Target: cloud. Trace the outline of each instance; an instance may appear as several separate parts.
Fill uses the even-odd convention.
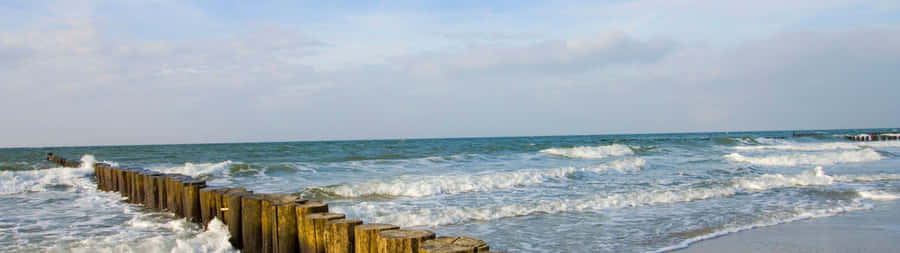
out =
[[[533,24],[506,30],[488,25],[484,29],[465,22],[441,32],[442,23],[425,14],[392,16],[382,12],[329,24],[327,29],[310,29],[303,25],[257,22],[225,25],[230,32],[167,37],[162,34],[138,38],[113,28],[101,8],[79,8],[74,15],[57,15],[22,29],[0,29],[0,75],[4,80],[0,114],[6,115],[0,133],[5,145],[117,144],[287,140],[576,134],[810,128],[890,127],[900,122],[884,115],[896,114],[900,63],[900,29],[894,24],[846,28],[788,29],[730,43],[701,43],[675,35],[645,36],[643,32],[624,29],[590,28],[571,33],[521,32]],[[192,30],[216,21],[193,6],[177,12],[198,22]],[[474,23],[503,18],[490,14]],[[660,2],[638,2],[630,4],[664,6]]]

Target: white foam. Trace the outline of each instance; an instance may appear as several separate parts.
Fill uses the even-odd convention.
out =
[[[98,238],[89,238],[72,245],[56,245],[47,251],[52,252],[82,252],[86,253],[107,252],[171,252],[175,253],[186,252],[207,252],[214,253],[237,252],[228,241],[230,235],[225,225],[219,219],[214,219],[210,222],[206,231],[202,231],[196,224],[180,219],[165,222],[149,219],[146,214],[139,214],[128,223],[137,228],[155,232],[160,234],[147,238],[139,238],[135,240],[131,240],[117,236]]]
[[[552,148],[541,150],[540,152],[562,157],[584,159],[600,159],[612,156],[620,156],[633,155],[634,151],[629,146],[621,144],[614,144],[610,145],[589,147],[591,146],[584,146],[568,148]]]
[[[670,203],[687,202],[732,196],[743,191],[761,191],[789,187],[823,186],[846,180],[852,180],[861,176],[828,176],[820,166],[815,168],[795,175],[769,174],[753,177],[734,179],[727,184],[716,185],[706,188],[667,189],[595,196],[581,199],[546,200],[529,203],[478,207],[443,207],[439,209],[426,209],[406,210],[402,207],[398,207],[393,210],[389,202],[370,203],[364,202],[348,207],[335,207],[336,211],[351,214],[358,217],[365,217],[373,222],[395,224],[402,226],[435,226],[453,224],[474,220],[491,220],[511,217],[568,212],[580,212],[594,210],[637,207]],[[888,195],[875,192],[859,193],[866,198],[885,200],[898,195]]]
[[[874,200],[895,200],[900,199],[900,195],[892,193],[881,191],[861,191],[857,193],[863,198]]]
[[[525,204],[516,204],[485,207],[444,207],[440,209],[420,209],[404,211],[385,211],[389,206],[383,202],[373,204],[366,201],[350,207],[335,207],[335,211],[351,214],[358,217],[366,217],[373,222],[394,224],[407,227],[422,226],[435,226],[453,224],[473,220],[488,220],[545,213],[577,212],[615,208],[635,207],[658,204],[684,202],[734,195],[737,188],[729,187],[717,187],[719,188],[692,189],[661,191],[654,191],[607,195],[581,199],[553,200],[546,200]]]
[[[769,220],[757,222],[753,224],[728,227],[714,231],[713,232],[688,239],[678,244],[662,248],[654,252],[665,252],[687,248],[691,244],[704,240],[711,239],[738,232],[752,229],[771,226],[803,220],[815,218],[821,218],[834,216],[842,213],[858,211],[864,210],[868,210],[872,208],[872,204],[864,204],[855,201],[849,204],[836,206],[828,208],[805,210],[799,210],[792,216],[785,218],[773,218]]]
[[[879,148],[900,147],[900,141],[874,141],[872,142],[840,142],[818,143],[799,143],[776,145],[764,145],[742,146],[736,146],[735,149],[740,150],[781,150],[804,151],[814,151],[837,150],[850,150],[861,149],[869,147],[874,148]]]
[[[831,152],[827,152],[807,154],[797,154],[773,155],[757,157],[751,156],[745,156],[738,153],[732,153],[723,157],[727,159],[736,162],[750,163],[759,165],[780,166],[815,165],[831,165],[841,163],[868,162],[880,160],[884,158],[878,153],[871,149],[864,149],[862,150]]]
[[[231,160],[215,163],[197,163],[197,164],[188,162],[181,166],[172,167],[164,168],[152,168],[154,170],[165,173],[177,173],[196,177],[202,175],[209,175],[217,173],[226,169],[233,163]]]
[[[812,170],[805,171],[797,175],[767,174],[758,177],[738,179],[734,180],[739,187],[750,190],[765,190],[774,188],[800,186],[815,186],[828,185],[832,184],[835,180],[833,177],[826,175],[821,167],[817,167]]]
[[[597,172],[609,170],[615,170],[623,173],[639,171],[646,163],[644,159],[638,158],[620,160],[584,168],[577,168],[569,167],[546,169],[531,169],[509,172],[501,172],[485,174],[450,176],[412,177],[403,177],[389,181],[375,181],[353,185],[343,185],[319,188],[345,197],[358,197],[370,195],[384,195],[397,196],[420,197],[442,194],[456,194],[468,192],[487,191],[541,183],[551,180],[565,179],[574,172],[587,171]]]
[[[80,167],[76,168],[61,167],[39,170],[17,171],[4,171],[0,172],[0,195],[6,195],[23,193],[28,192],[42,192],[46,191],[46,186],[58,185],[85,188],[95,188],[94,184],[89,180],[88,174],[93,173],[93,164],[97,162],[92,155],[84,155],[81,159],[82,162]]]

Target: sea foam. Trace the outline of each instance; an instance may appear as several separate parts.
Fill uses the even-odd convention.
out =
[[[6,195],[30,192],[42,192],[47,191],[46,186],[64,186],[84,188],[95,188],[94,184],[89,180],[88,174],[93,173],[93,165],[97,162],[93,155],[84,155],[81,159],[81,166],[76,168],[60,167],[38,170],[16,171],[4,171],[0,172],[0,195]]]
[[[778,166],[816,165],[831,165],[841,163],[868,162],[880,160],[884,158],[877,152],[871,149],[864,149],[860,150],[816,153],[808,154],[803,153],[799,154],[771,155],[765,156],[745,156],[738,153],[734,153],[723,156],[728,160],[759,165]]]
[[[469,192],[486,191],[543,183],[549,180],[558,180],[565,179],[570,175],[577,172],[597,172],[613,170],[623,173],[636,172],[646,165],[646,161],[640,158],[630,158],[582,168],[567,167],[546,169],[530,169],[508,172],[500,172],[481,174],[450,176],[404,177],[389,181],[374,181],[352,185],[341,185],[318,188],[317,189],[346,197],[359,197],[371,195],[378,195],[420,197],[442,194],[456,194]]]
[[[161,168],[154,168],[153,170],[165,173],[177,173],[196,177],[202,175],[209,175],[217,173],[226,170],[233,162],[231,160],[215,163],[194,163],[188,162],[181,166]]]
[[[540,152],[556,156],[581,159],[600,159],[613,156],[620,156],[633,155],[634,153],[631,147],[621,144],[611,144],[613,145],[597,146],[583,146],[567,148],[552,148],[541,150]]]
[[[781,150],[804,151],[815,151],[838,150],[852,150],[868,148],[881,148],[900,147],[900,141],[875,141],[871,142],[839,142],[817,143],[797,143],[777,145],[762,145],[740,146],[733,147],[738,150]]]
[[[335,207],[336,211],[359,217],[368,217],[372,222],[396,224],[402,226],[436,226],[454,224],[476,220],[492,220],[512,217],[569,212],[579,212],[608,209],[630,208],[671,203],[688,202],[732,196],[740,192],[749,191],[762,191],[780,188],[793,187],[822,186],[853,179],[859,176],[828,176],[820,166],[796,175],[768,174],[759,176],[733,179],[724,183],[713,184],[709,187],[659,189],[644,191],[603,195],[575,199],[545,200],[525,203],[479,207],[443,207],[439,209],[424,209],[406,210],[402,207],[392,208],[390,202],[363,202],[349,207]],[[874,199],[889,199],[892,195],[859,192],[860,197]]]

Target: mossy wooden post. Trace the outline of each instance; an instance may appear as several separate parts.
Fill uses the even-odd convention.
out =
[[[126,172],[121,168],[118,168],[114,170],[116,175],[115,190],[115,191],[119,192],[122,197],[128,197],[127,188]]]
[[[205,187],[200,189],[198,195],[200,204],[201,218],[202,223],[204,226],[208,225],[211,220],[216,217],[217,208],[214,197],[212,192],[223,188],[219,187]]]
[[[460,246],[455,245],[441,241],[435,240],[427,240],[420,245],[419,252],[424,253],[476,253],[475,249],[470,247],[466,247]]]
[[[306,227],[306,216],[315,213],[323,213],[328,212],[328,205],[325,203],[313,201],[309,201],[302,204],[295,205],[295,215],[296,217],[298,242],[301,252],[307,252],[307,250],[311,248],[310,241],[307,237],[306,231],[308,230]]]
[[[127,202],[130,203],[135,203],[134,201],[135,199],[133,195],[133,191],[135,183],[134,176],[134,172],[132,168],[123,168],[125,177],[126,187],[124,192],[125,192],[127,198]]]
[[[200,201],[199,200],[199,190],[206,186],[205,180],[188,179],[191,180],[183,182],[184,187],[183,190],[183,195],[184,215],[189,221],[198,223],[202,222]]]
[[[486,253],[490,251],[490,247],[485,241],[478,239],[469,237],[451,236],[443,236],[435,239],[435,241],[454,245],[464,247],[472,248],[478,253]]]
[[[435,239],[435,233],[426,230],[408,229],[396,229],[379,232],[376,241],[378,253],[418,253],[421,243],[426,240]]]
[[[268,197],[271,197],[267,194],[263,195],[263,199],[261,202],[261,211],[260,216],[261,228],[262,248],[263,252],[274,252],[273,229],[275,225],[273,217],[274,211],[273,200]]]
[[[325,244],[326,252],[331,253],[351,253],[355,252],[354,247],[354,227],[363,223],[362,220],[354,219],[338,219],[334,220],[331,220],[326,223],[325,238]]]
[[[298,235],[296,215],[296,206],[306,202],[304,201],[296,200],[294,201],[290,201],[278,203],[274,205],[275,213],[275,223],[276,223],[274,243],[276,252],[298,252],[300,251],[298,239]]]
[[[226,218],[226,213],[228,209],[228,206],[223,197],[225,193],[235,188],[222,188],[212,192],[211,198],[215,205],[216,217],[221,221],[227,225],[228,221]]]
[[[304,253],[308,252],[313,253],[325,253],[325,233],[327,222],[331,220],[344,219],[346,215],[338,213],[313,213],[305,216],[304,225],[307,242],[306,243],[306,247],[303,251]]]
[[[135,169],[133,175],[133,180],[135,181],[134,186],[132,189],[132,194],[134,197],[133,203],[138,204],[142,204],[144,200],[144,189],[143,174],[146,173],[143,169]]]
[[[254,195],[249,194],[241,197],[241,218],[242,240],[242,252],[249,253],[255,253],[262,252],[261,230],[262,231],[260,220],[261,206],[262,199],[261,196],[253,194]]]
[[[357,253],[377,253],[377,244],[376,244],[378,233],[383,231],[399,229],[399,227],[394,225],[386,224],[363,224],[354,227],[355,249]]]
[[[225,214],[228,229],[231,236],[229,240],[236,249],[243,249],[242,218],[242,198],[245,196],[252,195],[252,193],[245,191],[230,191],[223,194],[223,201],[229,207]],[[212,196],[212,192],[210,192],[210,196]]]
[[[168,176],[164,174],[159,174],[161,175],[154,176],[154,181],[157,188],[157,206],[159,210],[168,210],[167,203],[167,192],[166,181]]]
[[[143,175],[144,187],[144,203],[146,207],[155,210],[159,210],[157,196],[158,196],[158,192],[154,177],[158,176],[160,174],[153,172],[149,172],[145,175]]]

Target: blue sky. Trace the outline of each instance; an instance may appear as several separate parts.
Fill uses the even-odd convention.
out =
[[[900,1],[713,1],[691,0],[588,1],[307,1],[84,1],[0,1],[0,85],[5,91],[0,98],[0,147],[39,146],[449,137],[849,128],[898,127],[900,106]]]

